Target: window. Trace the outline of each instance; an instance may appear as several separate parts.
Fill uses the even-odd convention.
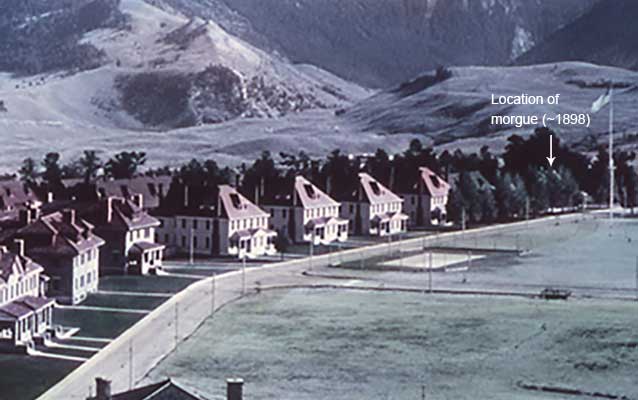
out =
[[[206,223],[206,230],[209,231],[210,231],[211,227],[211,223],[210,220],[207,220]]]
[[[182,222],[182,228],[185,229],[186,227],[187,222],[185,218],[183,218],[181,222]]]
[[[198,247],[198,240],[196,239],[198,239],[195,235],[193,238],[193,247],[196,248]]]
[[[193,225],[193,229],[197,230],[198,228],[198,221],[195,219],[194,218],[192,225]]]
[[[231,193],[230,195],[230,199],[232,204],[234,208],[239,209],[241,209],[242,204],[239,195],[235,193]]]
[[[208,237],[206,237],[205,244],[206,249],[209,249],[210,247],[210,238]]]
[[[282,211],[282,217],[285,218],[287,217],[287,211],[288,210],[284,209]]]
[[[304,184],[304,189],[307,195],[310,199],[315,199],[317,196],[313,186],[310,184]]]
[[[164,243],[167,244],[169,243],[169,234],[165,234],[164,237]]]
[[[182,247],[186,247],[186,236],[182,236],[182,241],[181,239],[182,245]]]
[[[381,194],[381,190],[378,183],[375,181],[371,181],[370,183],[370,187],[374,194],[374,195],[378,196]]]

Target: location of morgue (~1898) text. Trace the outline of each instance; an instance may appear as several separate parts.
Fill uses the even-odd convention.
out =
[[[530,113],[516,115],[501,113],[497,115],[492,115],[490,121],[492,125],[515,127],[517,128],[542,126],[547,127],[549,123],[554,123],[558,125],[581,125],[589,127],[590,123],[590,116],[586,113],[571,113],[543,112],[542,115]],[[514,95],[491,95],[491,104],[494,106],[558,106],[560,102],[560,93],[545,96],[522,93]]]

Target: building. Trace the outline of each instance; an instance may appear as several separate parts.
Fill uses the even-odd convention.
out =
[[[276,253],[274,243],[277,233],[269,228],[269,214],[250,201],[234,188],[228,185],[219,185],[218,209],[220,249],[230,255],[236,255],[240,258],[247,257],[253,257],[267,254],[271,255]]]
[[[270,211],[271,217],[271,227],[280,234],[285,235],[293,241],[298,243],[311,241],[315,244],[327,244],[337,241],[341,242],[348,239],[348,220],[340,218],[340,204],[304,177],[296,176],[291,192],[266,200],[264,207]]]
[[[75,304],[84,300],[88,294],[98,290],[100,249],[104,244],[104,240],[95,234],[93,225],[77,217],[74,209],[66,209],[39,218],[17,231],[15,236],[25,242],[26,255],[42,266],[51,280],[49,287],[49,293],[61,302]]]
[[[444,180],[427,167],[420,167],[419,174],[417,182],[409,184],[399,190],[400,195],[404,200],[404,211],[409,217],[408,223],[410,227],[421,227],[444,224],[447,220],[447,205],[450,189],[450,185]]]
[[[341,208],[341,216],[349,221],[350,232],[359,235],[384,236],[397,234],[407,231],[408,216],[403,213],[403,199],[388,189],[367,173],[360,173],[357,190],[342,201]]]
[[[15,218],[20,211],[29,208],[38,208],[43,204],[34,191],[29,188],[29,186],[21,182],[14,180],[8,180],[6,181],[0,181],[0,221]]]
[[[172,176],[139,176],[128,179],[106,180],[98,180],[95,185],[100,197],[104,198],[108,197],[131,198],[136,195],[142,195],[142,201],[141,208],[147,211],[159,208],[161,203],[169,189],[172,180]]]
[[[180,254],[191,254],[199,256],[211,256],[215,255],[254,258],[265,255],[271,255],[276,253],[274,242],[277,233],[269,229],[269,214],[247,199],[234,188],[228,185],[220,185],[215,188],[209,188],[209,195],[204,199],[198,194],[199,200],[193,202],[187,186],[181,187],[180,200],[175,200],[178,204],[168,205],[157,214],[162,223],[158,230],[158,240],[165,244],[170,251]]]
[[[164,245],[155,242],[156,230],[160,225],[160,221],[146,212],[143,208],[143,196],[137,193],[130,198],[116,197],[101,198],[95,201],[87,203],[80,203],[74,206],[80,215],[94,225],[96,234],[103,238],[106,243],[100,254],[100,269],[102,274],[144,274],[153,273],[162,268]]]
[[[0,351],[7,352],[25,352],[34,345],[35,341],[44,339],[52,327],[53,309],[56,301],[45,296],[47,279],[43,274],[43,267],[24,255],[24,241],[16,240],[11,252],[6,246],[0,246]]]
[[[207,400],[193,390],[182,385],[171,379],[167,379],[159,382],[140,387],[116,394],[111,394],[111,382],[106,379],[96,378],[96,396],[87,398],[87,400]]]

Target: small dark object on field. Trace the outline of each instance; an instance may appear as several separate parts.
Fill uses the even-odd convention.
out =
[[[540,292],[539,297],[546,300],[565,300],[571,296],[572,292],[568,290],[551,288],[545,288]]]

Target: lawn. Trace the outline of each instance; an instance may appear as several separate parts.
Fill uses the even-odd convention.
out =
[[[40,358],[18,355],[0,354],[0,396],[0,400],[23,400],[34,399],[60,380],[79,365],[79,363],[70,361]]]
[[[142,310],[152,310],[167,300],[169,297],[159,297],[139,296],[108,294],[97,293],[89,295],[85,301],[80,304],[83,306],[91,306],[111,308],[141,309]]]
[[[255,400],[283,398],[306,399],[346,398],[355,400],[384,399],[419,399],[424,384],[428,399],[546,399],[550,395],[524,389],[522,385],[543,385],[638,398],[638,379],[635,374],[638,367],[638,304],[611,300],[554,302],[524,299],[457,296],[431,296],[420,294],[374,293],[355,291],[317,291],[297,290],[292,292],[267,293],[232,304],[207,322],[151,373],[152,380],[170,376],[197,388],[214,398],[223,396],[223,386],[214,377],[242,376],[246,381],[245,394]]]
[[[100,278],[99,289],[103,291],[123,291],[134,292],[157,293],[177,293],[189,285],[195,282],[195,280],[186,278],[165,276],[134,276],[108,276]]]
[[[67,327],[79,327],[80,331],[76,335],[83,337],[105,338],[110,339],[116,337],[143,317],[144,315],[138,314],[115,312],[99,312],[87,310],[67,309],[54,309],[54,320],[56,324],[60,324]]]

